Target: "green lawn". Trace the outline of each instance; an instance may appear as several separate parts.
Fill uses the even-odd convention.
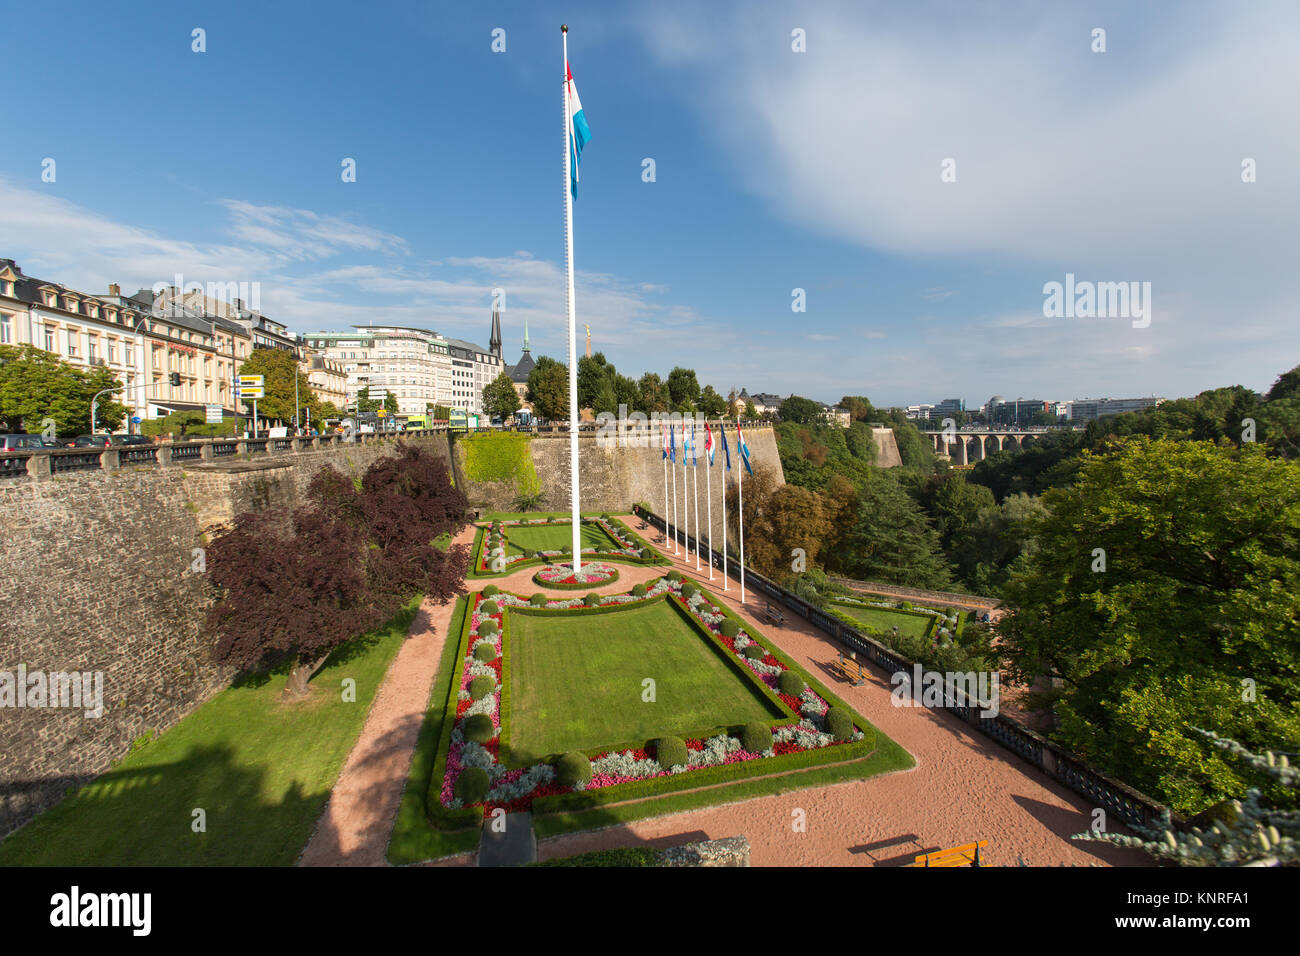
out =
[[[571,616],[509,615],[510,690],[509,739],[512,765],[521,766],[553,753],[591,749],[755,720],[769,722],[782,714],[728,666],[707,641],[665,601],[613,613],[593,615],[579,623]],[[655,679],[655,702],[642,702],[643,679]]]
[[[884,633],[892,633],[893,626],[898,626],[900,634],[913,637],[924,638],[927,634],[933,619],[927,616],[896,612],[885,608],[869,607],[845,604],[835,604],[835,609],[864,624]]]
[[[312,680],[313,694],[303,703],[282,702],[284,671],[218,693],[154,741],[132,752],[112,769],[0,843],[0,865],[120,866],[129,865],[293,865],[308,840],[330,791],[361,730],[372,699],[403,639],[419,603],[418,598],[385,627],[338,650]],[[341,690],[344,678],[355,679],[355,702],[344,702]],[[206,812],[206,833],[192,832],[195,808]]]
[[[508,544],[508,554],[521,553],[526,548],[536,551],[547,550],[559,550],[572,545],[572,526],[570,521],[562,524],[548,525],[508,526],[504,528]],[[584,550],[598,547],[609,548],[622,547],[600,525],[592,523],[582,523],[580,535],[581,545]]]

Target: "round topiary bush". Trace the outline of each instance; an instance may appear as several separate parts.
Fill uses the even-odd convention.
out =
[[[795,697],[799,697],[804,691],[806,687],[805,681],[795,671],[788,669],[782,672],[778,680],[779,692]]]
[[[765,656],[766,652],[761,646],[756,643],[751,643],[744,648],[741,653],[750,660],[760,660]]]
[[[631,592],[634,596],[643,597],[647,592],[647,588],[645,582],[641,582],[634,585]]]
[[[751,753],[763,753],[773,748],[772,730],[765,724],[757,722],[751,722],[744,725],[740,737],[742,748]]]
[[[557,782],[566,787],[573,787],[579,784],[584,784],[591,780],[592,774],[590,761],[584,754],[577,752],[569,752],[560,757],[555,766]]]
[[[478,609],[480,614],[491,615],[498,613],[499,607],[496,601],[492,600],[486,600],[481,603]]]
[[[471,698],[478,700],[486,696],[494,691],[496,686],[495,680],[491,677],[486,675],[475,676],[471,681],[468,688]]]
[[[680,765],[684,766],[688,765],[688,752],[685,742],[681,738],[673,736],[666,736],[653,741],[653,750],[655,754],[655,758],[664,769],[669,769],[674,766]]]
[[[698,588],[693,582],[687,582],[682,585],[681,592],[682,597],[688,600],[698,592]]]
[[[650,548],[646,547],[640,550],[640,559],[647,561],[652,560],[653,554]]]
[[[846,741],[852,738],[854,731],[852,717],[845,708],[832,706],[825,715],[825,730],[834,736],[837,741]]]
[[[536,550],[529,548],[524,548],[522,552],[525,559],[530,559],[536,557]]]
[[[481,802],[486,796],[490,787],[490,777],[485,769],[478,767],[469,767],[462,770],[454,785],[454,795],[466,806]]]
[[[498,630],[498,626],[494,620],[488,619],[480,622],[478,629],[479,636],[484,637],[489,637],[495,635]]]
[[[610,516],[609,513],[605,512],[601,512],[601,518],[607,520],[611,517]]]
[[[496,655],[494,647],[489,642],[482,642],[474,648],[473,655],[476,660],[486,663],[495,659]]]
[[[601,596],[598,594],[593,592],[585,596],[584,601],[585,605],[589,607],[596,607],[601,605]]]
[[[484,596],[491,597],[500,593],[500,589],[497,585],[490,584],[484,588],[482,592]]]
[[[719,626],[721,632],[725,637],[734,638],[739,634],[739,626],[737,622],[730,618],[725,618]]]
[[[495,731],[491,718],[485,714],[474,714],[465,719],[461,728],[462,732],[467,740],[477,743],[485,743],[494,737]]]
[[[529,604],[535,607],[544,607],[547,602],[547,597],[541,593],[535,593],[529,598]]]
[[[681,581],[681,573],[676,570],[672,570],[667,575],[667,579],[671,582],[675,583]]]

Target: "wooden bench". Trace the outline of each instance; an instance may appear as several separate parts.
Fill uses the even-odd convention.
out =
[[[988,845],[988,841],[983,840],[978,842],[916,856],[910,867],[958,867],[962,866],[979,867],[987,865],[981,861],[980,850]]]
[[[785,616],[781,610],[768,602],[765,609],[765,613],[768,619],[775,625],[783,625],[785,622]]]
[[[855,659],[845,657],[841,655],[835,664],[835,668],[844,678],[853,682],[853,686],[859,686],[866,682],[868,676],[861,663]]]

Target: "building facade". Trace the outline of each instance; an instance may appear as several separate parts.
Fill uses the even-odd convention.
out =
[[[1070,403],[1069,420],[1083,422],[1095,420],[1102,417],[1153,408],[1164,402],[1165,398],[1155,396],[1143,398],[1115,399],[1108,398],[1075,400]]]

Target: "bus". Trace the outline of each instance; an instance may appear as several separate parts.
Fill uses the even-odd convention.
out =
[[[478,415],[470,413],[465,408],[450,408],[449,428],[453,430],[470,431],[477,430],[480,424],[480,420]]]
[[[424,414],[416,414],[407,417],[404,424],[406,429],[426,429],[430,427],[429,416]]]

